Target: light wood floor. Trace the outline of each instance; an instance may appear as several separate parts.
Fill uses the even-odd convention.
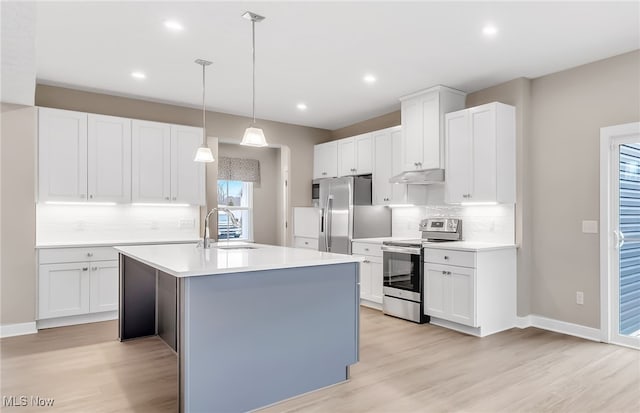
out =
[[[480,339],[430,325],[419,325],[385,316],[376,311],[363,308],[361,312],[361,361],[352,368],[349,382],[293,399],[264,410],[268,412],[298,411],[313,412],[510,412],[519,411],[542,412],[640,412],[640,352],[531,328],[524,330],[517,329]],[[29,395],[55,398],[55,411],[94,412],[176,412],[176,355],[156,337],[122,343],[116,342],[116,322],[106,322],[46,330],[35,335],[1,339],[1,395]],[[13,408],[6,411],[51,411],[43,408]]]

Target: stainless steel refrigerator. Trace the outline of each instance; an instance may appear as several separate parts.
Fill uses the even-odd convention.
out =
[[[366,176],[353,176],[329,179],[324,179],[319,182],[319,203],[321,210],[321,220],[319,240],[319,250],[336,253],[351,254],[351,243],[353,239],[362,238],[382,237],[391,235],[391,209],[384,206],[372,206],[372,180],[370,175]]]

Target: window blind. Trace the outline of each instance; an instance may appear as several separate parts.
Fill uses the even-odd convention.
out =
[[[218,172],[218,180],[228,180],[259,183],[260,181],[260,161],[253,159],[231,158],[227,157],[219,157]]]

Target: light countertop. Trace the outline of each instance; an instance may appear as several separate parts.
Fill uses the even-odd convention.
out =
[[[401,240],[406,239],[408,238],[406,237],[378,237],[374,238],[368,238],[352,239],[352,243],[353,242],[372,244],[381,244],[385,241]]]
[[[467,251],[484,251],[504,249],[518,248],[518,245],[514,244],[500,243],[492,243],[468,241],[452,241],[450,242],[438,242],[423,244],[425,248],[436,249],[443,249]],[[383,241],[406,240],[408,237],[379,237],[377,238],[371,238],[353,239],[352,242],[382,245]]]
[[[185,277],[289,268],[361,262],[363,258],[349,255],[321,252],[312,250],[256,244],[218,242],[210,249],[197,248],[195,244],[176,244],[125,246],[114,247],[118,252],[172,275],[178,277]],[[256,249],[223,249],[214,246],[250,246]]]
[[[40,243],[35,246],[36,249],[59,248],[93,247],[108,247],[119,246],[138,245],[161,244],[177,244],[194,243],[198,242],[198,239],[186,239],[184,240],[151,240],[129,241],[116,240],[95,242],[91,241],[87,242],[80,241],[76,242],[56,242]]]

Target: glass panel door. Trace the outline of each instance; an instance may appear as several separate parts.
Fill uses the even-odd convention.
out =
[[[617,177],[616,181],[617,220],[616,224],[617,270],[612,278],[612,290],[614,299],[612,303],[613,317],[613,338],[619,342],[637,347],[640,342],[640,139],[626,139],[616,144],[617,150]]]

